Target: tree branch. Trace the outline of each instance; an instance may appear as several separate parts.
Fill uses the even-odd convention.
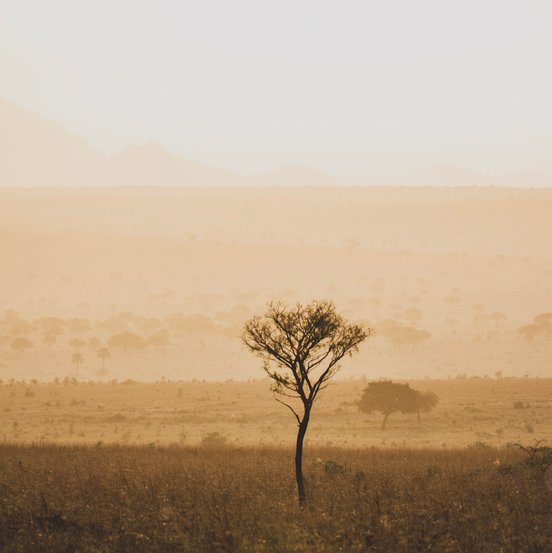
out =
[[[301,420],[299,416],[293,408],[288,404],[281,400],[275,396],[273,396],[275,400],[288,408],[293,414],[297,420],[297,421],[299,425],[301,424]]]

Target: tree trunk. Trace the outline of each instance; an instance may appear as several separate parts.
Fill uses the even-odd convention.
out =
[[[386,426],[387,420],[391,413],[386,413],[382,422],[381,430],[385,430],[386,428]]]
[[[421,421],[420,409],[417,410],[417,416],[418,422],[420,425]]]
[[[304,484],[302,468],[303,446],[304,439],[309,421],[310,414],[307,410],[299,425],[296,444],[295,463],[295,469],[299,503],[301,508],[303,507],[306,501],[306,494]]]

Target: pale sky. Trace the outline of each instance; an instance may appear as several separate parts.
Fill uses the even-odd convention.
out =
[[[179,155],[244,172],[270,169],[287,162],[307,164],[329,172],[365,178],[385,178],[446,161],[493,175],[520,170],[552,171],[552,3],[548,0],[438,0],[322,1],[203,0],[194,2],[161,0],[0,0],[0,97],[50,118],[109,154],[131,143],[158,142]]]

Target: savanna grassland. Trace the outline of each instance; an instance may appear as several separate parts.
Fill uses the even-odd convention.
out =
[[[164,189],[150,188],[0,189],[0,348],[0,551],[241,552],[552,552],[552,501],[548,449],[533,458],[514,444],[547,446],[552,440],[552,402],[551,355],[552,195],[549,189],[309,188]],[[317,298],[329,298],[347,320],[363,323],[374,331],[315,404],[305,443],[306,509],[298,508],[293,468],[296,422],[287,409],[275,402],[259,361],[247,351],[240,339],[244,322],[265,309],[267,301],[308,302]],[[362,414],[356,405],[369,380],[407,381],[416,390],[436,393],[440,402],[418,422],[415,414],[393,413],[382,431],[382,414]]]
[[[0,438],[7,442],[24,444],[33,442],[67,444],[95,443],[140,445],[195,445],[224,442],[233,447],[252,446],[288,446],[294,444],[295,422],[290,413],[272,398],[269,379],[246,382],[171,382],[143,383],[131,381],[104,383],[82,383],[68,379],[57,383],[7,382],[0,386]],[[422,414],[420,424],[415,414],[392,413],[385,431],[381,430],[382,414],[362,414],[356,405],[367,382],[362,379],[335,381],[316,402],[306,442],[318,446],[361,447],[429,447],[448,448],[466,446],[480,441],[497,447],[512,442],[531,443],[538,439],[552,440],[552,379],[494,379],[411,380],[410,385],[417,390],[436,392],[439,402],[432,412]]]
[[[4,552],[51,551],[321,552],[348,551],[546,552],[552,550],[552,451],[545,447],[532,458],[511,441],[529,446],[542,438],[552,439],[552,379],[470,379],[411,381],[412,388],[437,392],[441,402],[418,423],[415,415],[392,414],[385,432],[380,429],[381,416],[360,414],[356,405],[366,380],[338,380],[326,391],[315,408],[304,461],[308,501],[305,509],[298,508],[292,467],[295,424],[287,410],[272,400],[267,381],[233,382],[86,383],[69,380],[49,383],[8,382],[0,386],[2,443],[0,449],[0,550]]]
[[[292,449],[272,448],[105,446],[0,446],[0,549],[4,552],[99,551],[144,552],[156,551],[193,552],[406,552],[417,551],[534,553],[552,551],[552,492],[550,474],[542,458],[529,465],[527,455],[514,448],[497,449],[482,445],[459,450],[412,449],[384,450],[373,448],[353,449],[313,448],[308,451],[305,472],[309,502],[304,510],[299,510],[291,467]]]

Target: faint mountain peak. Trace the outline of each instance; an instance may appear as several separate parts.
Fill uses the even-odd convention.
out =
[[[332,176],[305,164],[287,163],[270,172],[254,175],[239,175],[202,162],[189,160],[170,151],[156,141],[130,145],[108,157],[92,146],[83,138],[67,130],[55,122],[0,98],[0,186],[115,186],[119,185],[142,186],[355,186],[363,184],[354,178]],[[535,171],[522,171],[492,177],[446,162],[432,165],[418,172],[390,180],[387,184],[414,186],[475,186],[552,187],[552,175]]]
[[[109,158],[108,163],[107,179],[114,185],[120,184],[136,186],[198,186],[207,185],[222,186],[233,184],[237,178],[234,174],[224,171],[205,163],[189,160],[171,152],[157,142],[150,142],[142,145],[130,145]]]
[[[104,155],[81,137],[67,130],[58,124],[37,114],[0,98],[0,154],[2,161],[0,165],[0,186],[50,186],[87,185],[93,182],[91,177],[96,165],[102,161]]]

